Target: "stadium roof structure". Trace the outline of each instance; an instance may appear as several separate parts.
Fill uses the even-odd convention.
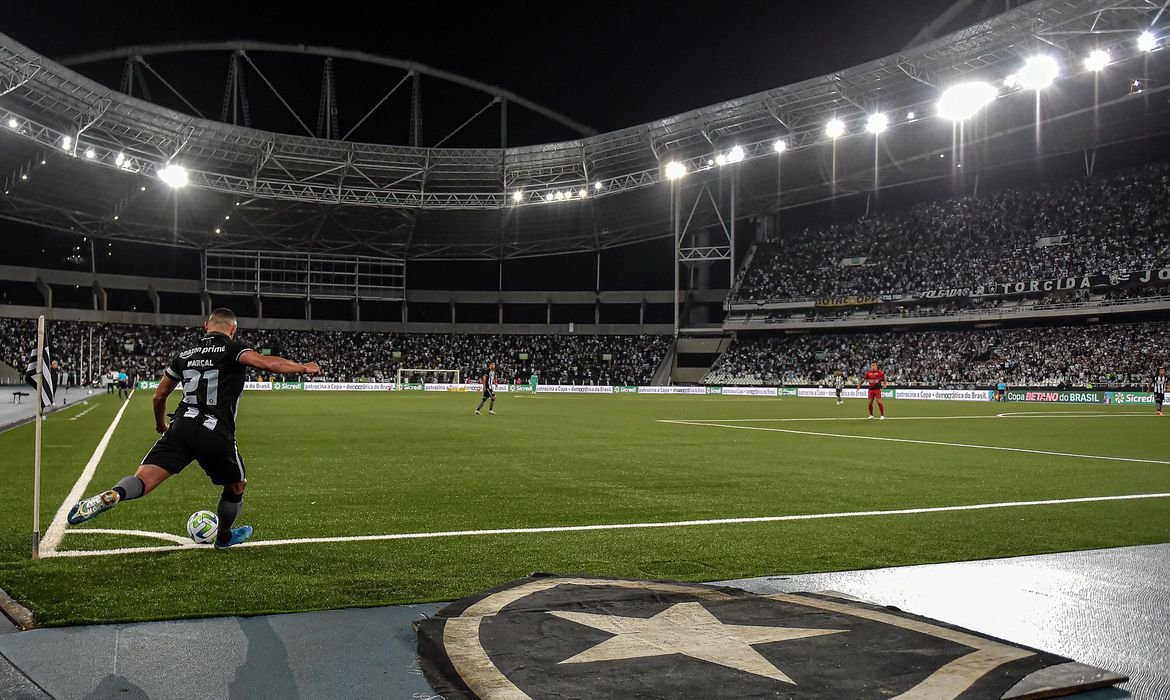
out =
[[[97,83],[0,33],[0,217],[107,239],[140,240],[201,248],[306,250],[415,259],[441,258],[498,259],[599,250],[672,235],[671,206],[664,168],[668,162],[680,162],[688,174],[678,182],[683,191],[722,185],[734,168],[740,216],[756,216],[789,206],[954,174],[957,165],[969,170],[1162,133],[1168,126],[1166,50],[1140,50],[1136,39],[1145,30],[1164,40],[1170,19],[1162,0],[1038,0],[903,52],[834,73],[601,135],[570,119],[492,86],[471,85],[498,101],[516,102],[583,135],[575,140],[531,146],[484,149],[347,142],[331,127],[323,137],[268,131],[177,112]],[[1058,98],[1045,98],[1041,128],[1036,122],[1040,97],[1020,88],[1000,89],[996,105],[959,128],[935,115],[935,104],[943,88],[972,78],[999,84],[1037,51],[1051,53],[1064,67]],[[253,51],[300,51],[331,58],[379,61],[403,71],[474,83],[425,66],[338,50],[234,42],[211,46],[245,58]],[[198,49],[199,45],[121,49],[76,60],[142,56],[154,52]],[[157,176],[169,163],[185,167],[190,186],[172,191]],[[1113,64],[1102,74],[1081,68],[1084,57],[1093,49],[1110,50]],[[891,124],[878,143],[863,128],[870,113],[885,112]],[[716,225],[721,215],[717,206],[690,210],[693,227]],[[832,139],[824,133],[830,119],[840,119],[846,135]]]

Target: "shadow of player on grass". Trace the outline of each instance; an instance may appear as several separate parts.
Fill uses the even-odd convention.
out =
[[[238,624],[248,642],[245,662],[237,669],[235,679],[229,684],[228,697],[233,700],[265,698],[296,699],[300,696],[289,662],[287,649],[283,641],[273,628],[268,617],[238,618]]]

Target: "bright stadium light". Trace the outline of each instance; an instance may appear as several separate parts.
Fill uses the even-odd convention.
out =
[[[782,153],[787,150],[788,146],[787,142],[783,139],[777,139],[773,144],[773,148],[776,153]]]
[[[557,201],[564,201],[565,197],[565,193],[561,191],[557,191],[554,195]]]
[[[7,123],[9,128],[14,129],[18,128],[18,122],[16,118],[10,117]]]
[[[595,183],[594,188],[597,191],[601,191],[603,188],[603,184],[599,181]]]
[[[1157,39],[1149,30],[1142,32],[1137,41],[1138,49],[1145,52],[1153,51],[1157,46]]]
[[[522,201],[524,196],[522,191],[517,190],[513,193],[512,198],[514,202],[518,203]]]
[[[687,171],[686,166],[680,162],[676,161],[672,161],[667,163],[664,170],[666,177],[670,180],[677,180],[686,175]]]
[[[716,155],[715,159],[715,163],[720,166],[726,165],[727,161],[727,156],[721,153]]]
[[[945,90],[940,97],[937,107],[939,116],[956,122],[965,120],[975,115],[978,111],[992,102],[997,96],[997,89],[985,82],[974,81],[951,86]]]
[[[71,136],[66,135],[61,138],[60,144],[62,149],[67,151],[71,148],[73,141]]]
[[[1052,55],[1040,54],[1027,59],[1023,68],[1015,75],[1020,86],[1026,89],[1041,90],[1051,85],[1060,74],[1060,64]]]
[[[166,184],[172,188],[177,189],[186,186],[189,178],[187,169],[180,165],[174,164],[169,164],[158,171],[158,177]]]
[[[96,152],[92,147],[85,150],[84,154],[87,159],[92,159],[96,158]]]
[[[1100,49],[1096,49],[1087,56],[1084,61],[1084,65],[1086,69],[1095,72],[1099,72],[1109,65],[1111,58],[1109,51]]]
[[[115,165],[119,166],[123,166],[126,160],[124,153],[120,152],[115,155]]]
[[[835,139],[845,134],[846,130],[845,122],[837,118],[834,118],[828,122],[825,129],[825,133],[830,139]]]
[[[866,127],[867,132],[871,134],[877,135],[885,131],[888,127],[889,119],[884,113],[874,113],[867,118]]]
[[[588,194],[587,188],[583,188],[579,190],[578,195],[581,198],[586,198]]]
[[[914,120],[916,117],[916,113],[913,111],[909,111],[906,116],[907,121],[908,120]]]
[[[745,155],[744,149],[737,145],[732,148],[728,153],[726,159],[728,163],[736,163],[740,162],[744,159]]]

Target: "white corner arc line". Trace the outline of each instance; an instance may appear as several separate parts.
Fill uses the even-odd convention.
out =
[[[717,427],[730,429],[764,431],[808,436],[827,437],[937,446],[942,446],[1033,454],[1084,459],[1170,465],[1170,461],[1150,459],[1060,452],[1023,448],[971,444],[866,435],[852,435],[756,426],[732,425],[711,421],[661,420],[656,422],[695,426]]]
[[[636,529],[645,529],[747,524],[845,518],[907,515],[1100,502],[1170,498],[1170,492],[1154,493],[960,505],[869,511],[852,511],[828,513],[659,522],[493,529],[306,538],[250,541],[236,546],[248,548],[284,545],[362,542],[504,535],[515,535]],[[154,546],[103,550],[54,551],[52,557],[76,557],[212,549],[207,547]]]
[[[179,545],[197,546],[190,538],[163,532],[149,531],[134,529],[92,528],[74,528],[68,529],[64,533],[73,535],[84,534],[117,535],[133,536],[147,538],[159,539]]]
[[[134,393],[133,389],[121,406],[72,489],[56,513],[47,530],[41,544],[43,557],[53,556],[63,537],[67,523],[68,512],[71,506],[83,497],[85,490],[90,483],[116,429]]]

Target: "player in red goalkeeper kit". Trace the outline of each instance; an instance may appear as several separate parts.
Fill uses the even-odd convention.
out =
[[[876,398],[880,413],[880,420],[885,420],[884,405],[882,401],[882,390],[885,386],[886,382],[886,376],[884,372],[879,369],[877,362],[872,362],[868,371],[863,374],[863,383],[868,383],[868,403],[869,419],[873,419],[873,403]],[[861,383],[856,388],[861,389]]]

